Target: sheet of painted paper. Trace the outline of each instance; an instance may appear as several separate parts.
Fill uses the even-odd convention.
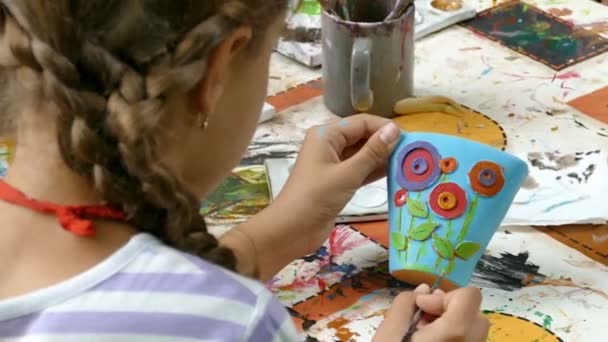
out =
[[[500,5],[482,12],[474,19],[462,25],[479,34],[506,46],[546,65],[555,70],[561,70],[570,66],[608,51],[608,40],[584,27],[578,27],[550,13],[520,1],[507,1]]]
[[[268,205],[269,201],[268,187],[265,169],[263,166],[242,166],[234,169],[229,177],[210,195],[202,202],[200,213],[204,215],[208,223],[213,224],[228,224],[232,225],[242,222],[263,209]]]
[[[608,189],[608,156],[607,150],[595,150],[591,151],[579,151],[570,153],[546,152],[535,152],[519,156],[523,159],[528,161],[530,169],[530,176],[527,183],[519,192],[503,224],[508,225],[520,225],[525,226],[532,225],[543,226],[569,224],[602,224],[608,222],[608,203],[607,199]]]

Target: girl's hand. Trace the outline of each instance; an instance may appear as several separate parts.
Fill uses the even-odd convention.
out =
[[[242,273],[250,275],[257,266],[260,279],[264,281],[273,276],[291,261],[316,251],[328,237],[337,216],[360,187],[365,184],[385,176],[388,158],[399,139],[400,130],[391,120],[369,115],[358,115],[313,128],[309,130],[294,168],[287,183],[275,201],[266,209],[222,238],[222,244],[234,250],[238,259],[238,270]]]
[[[400,294],[395,300],[392,307],[387,314],[376,335],[374,341],[401,342],[407,331],[408,325],[418,307],[426,314],[411,339],[412,342],[449,342],[453,341],[480,342],[486,342],[489,330],[489,321],[480,313],[481,297],[479,289],[473,288],[464,288],[453,291],[447,294],[440,290],[436,290],[432,295],[427,293],[431,290],[427,285],[423,285],[414,292]]]
[[[312,128],[307,135],[298,158],[287,183],[275,202],[276,206],[282,209],[275,214],[288,217],[292,220],[298,222],[299,230],[290,232],[290,239],[306,242],[300,246],[299,253],[312,253],[325,241],[334,225],[336,218],[355,193],[361,186],[386,176],[388,158],[399,138],[401,131],[391,120],[371,115],[358,115],[345,119],[337,120],[329,124]]]

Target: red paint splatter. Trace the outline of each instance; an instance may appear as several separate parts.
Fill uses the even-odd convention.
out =
[[[580,78],[581,76],[578,72],[574,71],[569,71],[558,75],[557,73],[554,77],[554,81],[555,79],[562,80],[567,80],[576,78]]]
[[[353,232],[351,228],[347,226],[337,226],[330,235],[329,240],[329,247],[328,252],[332,257],[342,255],[347,251],[359,246],[365,243],[367,239],[361,239],[359,235]]]
[[[332,267],[333,258],[339,256],[352,249],[365,244],[368,240],[348,226],[336,226],[330,235],[328,242],[327,254],[315,260],[313,264],[308,263],[300,265],[299,269],[295,271],[293,283],[285,285],[275,285],[279,279],[274,280],[269,285],[273,290],[286,291],[308,290],[313,289],[319,291],[328,288],[327,281],[333,282],[343,276],[341,268]]]

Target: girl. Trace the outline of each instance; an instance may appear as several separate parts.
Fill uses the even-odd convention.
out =
[[[0,184],[0,278],[0,340],[15,341],[292,341],[298,338],[287,311],[252,277],[264,282],[293,259],[316,250],[327,237],[335,217],[359,186],[383,175],[387,158],[399,135],[397,127],[381,118],[360,116],[309,131],[293,175],[279,199],[252,220],[230,231],[219,241],[208,232],[198,212],[200,198],[216,186],[238,161],[253,133],[265,95],[270,55],[285,18],[288,0],[0,0],[0,55],[2,126],[16,135],[17,151],[8,175]],[[378,341],[400,341],[416,305],[438,319],[422,323],[413,341],[483,341],[487,332],[487,323],[479,314],[480,296],[478,290],[464,289],[448,294],[421,286],[416,293],[401,294],[378,332]]]

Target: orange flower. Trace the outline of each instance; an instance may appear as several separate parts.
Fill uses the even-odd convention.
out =
[[[469,179],[472,189],[481,196],[490,197],[494,196],[500,192],[504,185],[505,181],[502,167],[494,162],[486,161],[481,161],[473,166],[469,173]]]
[[[445,158],[440,161],[440,167],[442,172],[446,174],[448,174],[454,172],[458,166],[458,163],[456,159],[452,157],[448,157],[450,158]]]

